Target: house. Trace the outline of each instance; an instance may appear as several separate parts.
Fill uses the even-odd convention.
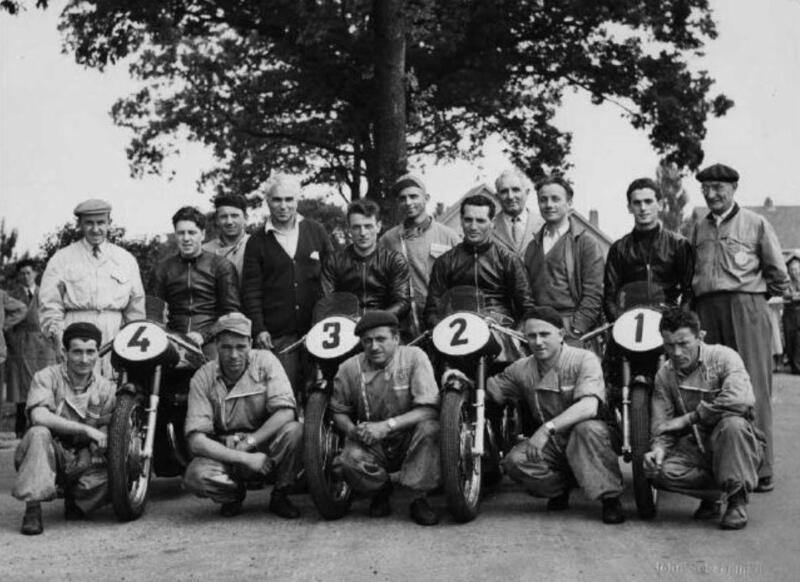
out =
[[[483,183],[475,186],[468,191],[455,203],[447,208],[435,218],[440,222],[460,233],[461,229],[460,220],[460,204],[467,197],[478,194],[482,194],[494,200],[498,213],[500,209],[500,202],[496,199],[494,191],[489,185]],[[571,213],[573,218],[595,236],[603,251],[604,255],[608,253],[613,240],[598,228],[598,214],[596,210],[590,210],[590,215],[588,219],[576,210]],[[528,207],[531,212],[539,213],[535,203],[535,195],[530,195],[528,201]]]

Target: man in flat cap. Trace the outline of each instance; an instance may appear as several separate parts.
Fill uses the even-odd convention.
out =
[[[127,251],[106,240],[111,223],[111,205],[103,200],[91,199],[77,205],[74,211],[82,238],[55,253],[47,264],[41,280],[39,317],[42,333],[52,341],[55,349],[60,354],[63,330],[72,322],[85,321],[93,323],[101,330],[103,343],[112,341],[122,325],[145,317],[145,297],[138,265],[135,258]],[[106,357],[101,360],[101,370],[104,375],[111,375],[110,359]]]
[[[269,505],[270,512],[286,519],[297,518],[301,514],[287,496],[302,465],[302,425],[297,421],[295,400],[287,376],[275,355],[268,350],[253,350],[251,346],[252,323],[242,313],[234,312],[221,316],[212,330],[218,356],[195,372],[190,384],[185,431],[193,458],[184,475],[185,486],[193,494],[221,504],[221,516],[232,517],[240,513],[246,493],[246,483],[274,473],[275,481]]]
[[[420,347],[399,345],[398,317],[386,311],[368,311],[358,323],[354,332],[361,338],[363,352],[348,359],[340,366],[334,381],[334,391],[329,405],[337,428],[346,435],[344,449],[334,462],[334,466],[355,491],[373,495],[368,514],[372,517],[384,517],[391,513],[390,497],[392,490],[391,473],[399,471],[397,483],[414,491],[416,495],[410,509],[411,518],[420,525],[433,525],[439,522],[439,513],[430,506],[427,493],[438,487],[441,481],[438,410],[439,394],[430,361]]]
[[[524,401],[533,415],[537,428],[532,436],[516,445],[504,458],[503,463],[506,473],[535,496],[548,498],[547,508],[552,511],[568,509],[570,490],[576,480],[588,498],[602,501],[602,522],[615,525],[624,521],[620,498],[623,491],[623,482],[614,445],[616,434],[605,420],[608,411],[602,370],[599,359],[592,352],[565,344],[562,316],[552,307],[538,307],[530,310],[524,318],[524,331],[532,355],[514,362],[500,374],[489,379],[487,389],[487,405]]]
[[[228,259],[236,269],[239,281],[241,282],[245,249],[249,236],[245,230],[247,222],[247,201],[243,195],[221,195],[214,199],[216,225],[219,233],[218,237],[207,242],[203,246],[203,250]]]
[[[421,179],[411,174],[406,174],[398,179],[392,187],[392,192],[397,202],[402,218],[402,222],[384,233],[379,240],[379,245],[394,251],[402,253],[409,265],[410,278],[409,282],[411,305],[409,316],[409,330],[412,337],[418,336],[422,331],[423,311],[427,295],[430,275],[435,259],[460,242],[460,236],[450,228],[438,222],[427,213],[426,207],[430,197]]]
[[[765,218],[736,204],[734,198],[738,185],[739,173],[724,164],[715,164],[700,171],[697,176],[710,212],[696,220],[689,236],[696,258],[692,285],[696,310],[709,343],[718,343],[733,348],[741,355],[752,383],[756,402],[756,426],[767,435],[767,448],[755,492],[765,492],[773,489],[773,452],[771,396],[772,388],[771,324],[767,299],[771,296],[782,296],[790,284],[776,232]]]
[[[501,173],[495,181],[496,195],[502,209],[494,219],[494,225],[493,236],[497,242],[522,259],[529,244],[543,224],[542,220],[527,208],[527,202],[532,188],[530,180],[521,170],[514,168]]]
[[[12,492],[14,497],[27,503],[21,530],[24,535],[37,535],[43,532],[41,503],[55,498],[60,487],[64,492],[66,519],[79,519],[108,502],[107,470],[105,456],[107,441],[107,426],[114,408],[116,386],[112,381],[94,373],[101,341],[101,331],[92,323],[76,322],[69,325],[61,335],[65,352],[65,362],[44,368],[35,374],[28,394],[27,411],[32,425],[18,445],[14,458],[17,473]]]

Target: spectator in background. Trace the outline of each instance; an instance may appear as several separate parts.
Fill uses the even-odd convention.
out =
[[[783,311],[783,321],[785,341],[785,351],[792,374],[800,374],[800,257],[794,255],[787,261],[787,268],[790,278],[789,285],[783,295],[784,306]]]
[[[530,181],[526,175],[518,169],[503,171],[495,182],[497,200],[499,200],[502,210],[494,219],[494,229],[493,233],[495,240],[520,258],[523,258],[528,245],[542,225],[541,221],[527,209],[527,202],[531,189]]]
[[[238,279],[241,283],[245,249],[249,236],[246,232],[247,216],[247,201],[243,195],[220,195],[214,201],[215,209],[215,217],[219,233],[218,237],[205,243],[202,249],[211,253],[228,259],[236,268]]]

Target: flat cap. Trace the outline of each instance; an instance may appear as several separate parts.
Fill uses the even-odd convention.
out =
[[[72,339],[91,340],[95,340],[98,348],[101,346],[102,334],[100,329],[92,323],[86,322],[75,322],[68,326],[63,333],[62,338],[62,343],[65,349],[69,350],[70,343]]]
[[[247,210],[247,201],[244,196],[237,194],[230,195],[221,195],[216,197],[213,202],[216,209],[223,206],[234,207],[246,212]]]
[[[100,199],[90,199],[80,203],[74,208],[73,212],[75,216],[79,217],[83,215],[107,213],[110,213],[112,206],[107,202]]]
[[[739,173],[734,169],[723,164],[714,164],[703,169],[696,174],[696,179],[700,182],[714,181],[717,182],[739,182]]]
[[[379,310],[367,311],[358,322],[355,328],[354,332],[357,336],[361,336],[367,331],[374,328],[384,326],[397,327],[399,326],[399,322],[396,316],[390,312]]]
[[[412,174],[405,174],[395,181],[391,188],[391,192],[395,197],[403,190],[411,188],[416,190],[423,194],[427,193],[426,187],[420,178]]]
[[[224,332],[229,332],[246,337],[250,337],[252,333],[252,325],[251,320],[241,313],[237,312],[231,312],[220,317],[214,325],[211,333],[215,337]]]
[[[559,313],[554,308],[547,306],[540,306],[529,309],[525,314],[524,320],[535,319],[545,321],[560,329],[564,327],[563,319]]]

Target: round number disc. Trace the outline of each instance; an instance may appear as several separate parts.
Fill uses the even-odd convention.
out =
[[[122,328],[113,341],[113,350],[120,357],[128,361],[139,362],[154,358],[162,354],[168,347],[169,343],[167,335],[158,325],[144,321],[136,321],[128,324]]]
[[[358,337],[354,334],[355,322],[350,318],[343,316],[332,316],[324,319],[315,324],[308,333],[305,342],[306,349],[314,357],[325,360],[338,358],[348,353],[356,347],[359,342]]]
[[[660,347],[663,343],[662,337],[658,329],[661,318],[661,313],[655,310],[646,308],[634,308],[623,313],[615,322],[612,331],[613,338],[621,347],[634,352],[646,352]]]
[[[489,326],[480,316],[467,312],[458,312],[450,315],[437,324],[433,331],[432,338],[434,345],[439,352],[449,356],[465,356],[476,353],[486,346],[490,339],[491,333]]]

